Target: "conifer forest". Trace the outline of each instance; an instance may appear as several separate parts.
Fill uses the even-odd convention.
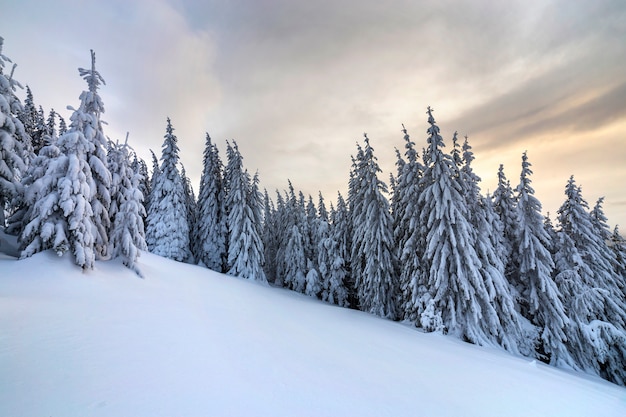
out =
[[[160,152],[155,150],[150,161],[144,161],[127,141],[110,141],[105,133],[101,92],[105,77],[97,71],[95,52],[79,74],[86,84],[69,119],[35,104],[33,93],[3,51],[0,37],[0,225],[6,233],[17,237],[21,259],[46,250],[70,254],[77,267],[89,272],[97,262],[121,257],[124,265],[142,275],[138,259],[143,250],[181,262],[196,264],[233,276],[295,291],[346,308],[356,309],[427,332],[439,332],[480,346],[491,346],[553,365],[599,376],[618,385],[626,386],[626,242],[616,226],[612,231],[603,210],[603,198],[589,205],[574,177],[563,178],[563,202],[553,219],[543,214],[541,202],[534,196],[532,163],[526,153],[520,155],[520,167],[509,178],[499,166],[497,188],[485,196],[473,167],[474,153],[467,137],[443,138],[432,107],[425,108],[426,132],[410,133],[404,128],[398,138],[396,172],[384,180],[371,139],[365,134],[355,146],[345,195],[305,195],[285,178],[285,190],[262,190],[260,173],[249,172],[236,141],[230,140],[221,152],[206,132],[202,176],[196,193],[180,161],[174,120],[162,120],[164,135]]]

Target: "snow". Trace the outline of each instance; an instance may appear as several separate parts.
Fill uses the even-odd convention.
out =
[[[82,272],[66,254],[62,259],[48,250],[19,262],[7,256],[0,257],[0,416],[8,416],[304,416],[483,416],[600,416],[626,416],[626,390],[598,378],[567,372],[497,350],[478,347],[438,334],[426,334],[402,324],[320,302],[300,294],[213,272],[205,268],[182,264],[143,252],[137,263],[146,279],[123,267],[120,260],[97,262],[94,271]]]

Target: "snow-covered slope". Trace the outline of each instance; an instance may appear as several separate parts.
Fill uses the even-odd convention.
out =
[[[551,416],[626,416],[626,390],[601,380],[570,373],[498,351],[477,347],[440,335],[428,334],[356,311],[334,307],[297,294],[214,273],[207,269],[176,263],[144,252],[139,262],[146,278],[141,279],[117,262],[97,263],[96,270],[84,274],[66,258],[60,259],[51,253],[42,253],[26,260],[0,259],[0,416],[82,416],[395,416]]]

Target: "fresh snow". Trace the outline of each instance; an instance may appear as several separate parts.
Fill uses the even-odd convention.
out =
[[[320,302],[311,297],[212,272],[205,268],[182,264],[144,252],[137,262],[146,279],[123,267],[121,260],[97,262],[94,271],[82,272],[66,254],[62,259],[48,250],[20,262],[6,256],[0,259],[0,416],[136,416],[395,416],[487,417],[518,416],[587,416],[626,417],[626,390],[601,379],[565,371],[497,350],[479,347],[437,334],[426,334],[402,324]]]

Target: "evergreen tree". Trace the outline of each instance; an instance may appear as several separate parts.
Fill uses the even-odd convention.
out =
[[[26,133],[30,138],[34,153],[37,154],[44,145],[43,141],[47,131],[44,121],[41,114],[34,102],[32,91],[28,85],[26,87],[26,98],[24,101],[23,107],[17,116],[23,125]]]
[[[567,198],[558,211],[558,249],[555,257],[558,274],[555,279],[563,295],[570,322],[566,330],[568,341],[569,360],[563,364],[581,369],[622,385],[626,384],[626,370],[623,365],[626,361],[626,334],[625,330],[626,310],[623,296],[620,297],[611,273],[611,265],[603,259],[600,249],[605,243],[595,232],[591,216],[586,210],[588,206],[572,176],[566,186],[565,193]]]
[[[343,278],[343,285],[345,286],[347,294],[347,305],[357,309],[358,301],[354,279],[351,273],[350,264],[352,241],[352,225],[347,205],[342,195],[338,191],[337,200],[337,205],[332,216],[332,239],[337,242],[337,259],[341,259],[342,262],[338,262],[337,267],[346,272]]]
[[[284,253],[285,264],[284,281],[285,287],[297,292],[304,292],[306,285],[306,258],[304,252],[303,238],[297,225],[293,225],[290,231],[289,238]]]
[[[95,53],[91,50],[91,69],[79,68],[79,74],[88,83],[88,90],[82,92],[79,98],[81,102],[79,109],[75,110],[71,118],[70,131],[81,131],[85,138],[94,145],[87,150],[87,161],[91,169],[91,175],[95,183],[94,194],[90,202],[93,213],[95,229],[94,233],[94,248],[97,256],[103,258],[107,256],[108,236],[110,225],[109,209],[111,198],[110,192],[111,180],[111,175],[106,166],[107,157],[106,153],[107,141],[102,128],[101,116],[104,112],[104,105],[98,93],[100,84],[105,84],[104,80],[95,67]]]
[[[622,292],[626,295],[626,241],[619,231],[618,226],[615,226],[612,234],[610,240],[610,246],[614,254],[616,262],[616,271],[618,279],[621,277],[621,284]]]
[[[16,88],[20,86],[13,78],[13,70],[9,75],[4,74],[4,66],[12,61],[2,54],[3,40],[0,36],[0,227],[5,227],[5,211],[14,198],[20,198],[23,192],[20,181],[27,168],[29,161],[28,149],[30,144],[30,139],[27,135],[23,125],[17,116],[23,112],[22,106],[15,94]]]
[[[522,168],[520,176],[520,183],[517,188],[517,218],[519,222],[517,246],[513,248],[513,255],[518,261],[519,269],[518,273],[522,291],[520,295],[522,312],[533,324],[539,328],[542,345],[542,351],[556,359],[562,357],[567,339],[564,331],[568,321],[559,290],[552,278],[554,266],[551,254],[549,249],[551,245],[550,236],[546,231],[541,213],[541,203],[535,198],[530,177],[533,174],[525,151],[522,156]]]
[[[59,231],[62,231],[62,216],[59,210],[47,212],[53,208],[56,203],[55,196],[50,199],[46,206],[42,206],[41,200],[56,192],[56,183],[60,175],[54,169],[50,170],[50,165],[61,157],[61,151],[56,145],[56,138],[50,138],[30,165],[27,175],[24,180],[25,191],[24,198],[24,210],[16,213],[12,216],[10,228],[19,234],[18,240],[22,257],[27,257],[44,250],[52,248],[55,239],[51,239],[57,225],[59,225]],[[59,243],[66,238],[59,233]],[[37,216],[33,214],[37,208]],[[46,224],[45,228],[41,227]]]
[[[225,181],[228,185],[226,197],[226,205],[228,209],[227,225],[229,234],[228,253],[228,274],[261,282],[267,282],[263,268],[264,261],[263,256],[264,251],[260,233],[261,221],[261,198],[258,188],[258,178],[251,179],[249,173],[243,169],[242,157],[236,144],[227,143],[227,165],[225,171]]]
[[[618,261],[615,253],[610,246],[612,238],[612,233],[607,223],[607,219],[603,210],[604,197],[600,197],[591,211],[590,214],[594,232],[598,237],[598,251],[603,261],[611,266],[611,272],[606,274],[607,279],[609,283],[609,288],[616,292],[612,297],[622,298],[626,297],[626,293],[624,293],[624,287],[619,269]]]
[[[146,243],[150,252],[154,251],[157,241],[156,233],[158,228],[153,228],[149,226],[148,219],[150,215],[151,211],[151,202],[154,198],[154,191],[156,184],[161,176],[161,172],[158,160],[156,156],[152,150],[150,150],[152,158],[152,173],[149,184],[150,193],[146,199],[146,219],[145,223],[146,229]]]
[[[345,267],[345,260],[342,256],[338,241],[342,239],[341,223],[338,219],[338,213],[334,210],[331,211],[332,223],[329,227],[324,236],[320,238],[318,249],[318,263],[321,280],[322,300],[344,307],[348,307],[348,292],[345,285],[347,275]],[[320,201],[320,216],[323,218],[321,207],[324,207]]]
[[[264,195],[263,226],[263,232],[262,239],[265,252],[264,253],[265,264],[264,269],[266,276],[269,282],[276,283],[277,252],[279,244],[278,239],[279,234],[277,218],[277,211],[266,189]]]
[[[226,251],[225,243],[226,233],[225,217],[223,211],[223,193],[222,166],[217,147],[212,144],[210,136],[206,134],[203,164],[198,200],[198,217],[197,238],[199,245],[199,251],[196,259],[210,269],[220,272],[224,270],[223,262]]]
[[[427,273],[426,287],[431,299],[426,303],[431,309],[422,313],[422,320],[428,316],[438,317],[447,332],[474,343],[482,345],[498,343],[495,335],[499,334],[499,320],[492,304],[492,299],[480,273],[482,265],[474,247],[474,241],[471,230],[472,226],[468,220],[468,212],[459,183],[455,179],[457,169],[451,157],[443,153],[441,149],[444,145],[430,107],[429,108],[428,148],[425,160],[427,164],[422,179],[423,190],[419,198],[424,207],[420,215],[420,221],[426,232],[426,245],[422,262]],[[435,330],[432,320],[428,320],[430,328],[426,330]]]
[[[142,217],[145,223],[147,212],[147,203],[151,191],[150,188],[150,178],[147,166],[144,160],[139,157],[135,152],[131,163],[131,167],[138,176],[139,180],[138,189],[142,193],[143,199],[143,204],[142,204],[144,208]]]
[[[531,353],[534,348],[533,343],[528,341],[529,337],[523,332],[522,318],[516,308],[516,304],[511,292],[510,285],[504,275],[504,265],[500,257],[501,251],[496,245],[501,244],[502,238],[493,238],[500,230],[493,230],[494,223],[490,219],[489,207],[485,205],[479,187],[480,177],[473,172],[472,163],[475,159],[466,135],[462,148],[462,165],[458,174],[459,182],[468,211],[468,219],[473,226],[470,237],[481,265],[479,272],[490,297],[497,316],[499,320],[497,327],[491,329],[499,344],[511,352],[518,353],[521,348],[524,353]]]
[[[421,192],[420,183],[423,173],[424,167],[419,161],[415,146],[403,125],[406,163],[398,162],[398,180],[395,193],[398,201],[394,214],[395,219],[394,237],[398,250],[400,290],[400,314],[403,320],[413,323],[418,325],[420,312],[421,296],[425,291],[420,286],[420,277],[422,273],[420,258],[421,260],[423,249],[423,235],[420,229],[419,217],[421,210],[419,198]]]
[[[189,246],[190,252],[188,257],[185,262],[190,263],[196,263],[196,258],[195,254],[200,252],[199,243],[195,236],[197,228],[197,203],[191,183],[190,179],[186,176],[186,171],[183,165],[181,163],[181,181],[183,185],[183,190],[185,198],[185,204],[187,211],[187,218],[189,230]]]
[[[179,161],[177,139],[173,132],[171,121],[168,117],[162,150],[161,165],[159,171],[153,174],[153,186],[150,201],[149,211],[147,217],[147,230],[148,246],[151,252],[157,255],[183,262],[190,258],[189,239],[189,225],[187,219],[186,197],[181,177],[178,168]]]
[[[355,175],[358,185],[354,201],[362,205],[353,216],[353,245],[352,252],[353,264],[357,264],[356,285],[360,308],[364,311],[386,318],[395,319],[397,314],[395,264],[393,245],[392,221],[389,204],[384,195],[387,191],[386,184],[378,179],[377,175],[381,171],[369,142],[369,138],[365,135],[365,145]]]
[[[52,248],[60,256],[69,250],[73,254],[75,263],[84,269],[92,269],[95,261],[95,228],[93,211],[90,203],[96,194],[96,184],[91,175],[92,170],[88,162],[88,156],[94,147],[93,142],[86,137],[82,125],[94,123],[93,117],[79,109],[72,114],[73,127],[58,139],[57,143],[59,151],[57,156],[46,163],[47,167],[46,173],[34,182],[29,191],[37,196],[30,218],[23,232],[22,240],[26,246],[22,256],[27,257],[43,249]],[[56,153],[52,148],[45,153]]]
[[[499,216],[503,226],[504,236],[503,257],[502,259],[505,266],[505,275],[514,290],[514,295],[517,299],[521,291],[517,274],[519,267],[517,263],[517,259],[513,255],[513,248],[517,246],[518,224],[516,203],[511,186],[504,173],[504,166],[501,164],[498,171],[498,184],[493,195],[494,207]]]
[[[112,258],[122,257],[123,264],[141,276],[143,276],[136,263],[141,251],[146,249],[143,218],[145,215],[143,203],[143,196],[139,188],[142,176],[131,167],[132,150],[126,143],[122,145],[114,144],[108,154],[109,168],[112,175],[111,193],[113,197],[110,207],[110,212],[112,223],[110,242],[111,247],[110,251]]]

